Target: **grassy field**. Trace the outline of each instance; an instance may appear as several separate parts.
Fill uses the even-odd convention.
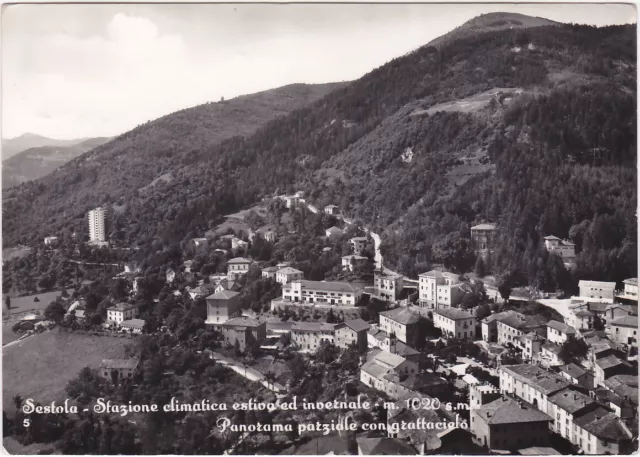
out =
[[[55,330],[35,335],[2,350],[3,393],[3,408],[13,413],[12,398],[18,394],[25,398],[33,398],[43,404],[63,400],[65,396],[65,388],[69,380],[75,377],[81,369],[87,366],[97,367],[102,359],[124,357],[125,346],[136,343],[134,339],[75,334]]]
[[[11,308],[8,312],[4,306],[4,302],[2,312],[4,317],[5,314],[15,314],[33,310],[43,310],[60,295],[61,295],[62,291],[51,291],[53,292],[40,293],[28,296],[18,297],[11,297]],[[37,296],[38,302],[33,301]]]

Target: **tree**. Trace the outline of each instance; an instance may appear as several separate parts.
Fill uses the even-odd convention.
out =
[[[597,314],[594,314],[593,325],[594,330],[601,331],[605,330],[605,323],[601,317]]]
[[[583,339],[571,338],[562,344],[560,351],[558,355],[561,360],[566,363],[570,363],[577,359],[584,359],[587,355],[589,349],[587,343]]]
[[[6,295],[5,298],[5,306],[7,310],[10,310],[11,308],[11,297],[8,295]]]
[[[497,286],[498,290],[502,298],[507,302],[508,302],[512,290],[511,279],[507,276],[502,276],[498,279]]]
[[[491,314],[491,310],[489,305],[485,304],[482,304],[476,308],[476,317],[477,321],[480,321]]]
[[[48,305],[45,311],[45,317],[49,320],[55,321],[56,323],[60,323],[64,318],[66,311],[63,305],[57,300]]]

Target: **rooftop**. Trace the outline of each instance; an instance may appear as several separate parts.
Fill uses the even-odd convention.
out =
[[[287,275],[294,274],[302,274],[303,272],[299,270],[295,269],[291,267],[285,267],[277,271],[278,274],[283,274]]]
[[[619,326],[637,328],[638,326],[638,317],[636,316],[625,316],[616,319],[611,322],[610,325],[614,326]]]
[[[314,290],[320,290],[334,292],[353,293],[361,289],[347,282],[339,282],[319,281],[301,280],[300,282],[303,288]]]
[[[548,397],[548,401],[556,405],[571,414],[573,414],[595,403],[595,402],[589,395],[573,390],[566,388]]]
[[[440,315],[449,319],[456,320],[469,319],[473,318],[473,314],[463,310],[456,308],[443,308],[433,311],[434,315]]]
[[[392,368],[396,368],[407,360],[406,359],[396,354],[391,353],[386,351],[381,351],[374,356],[373,361],[379,362],[383,364]]]
[[[615,282],[592,281],[589,280],[580,280],[579,283],[579,287],[593,287],[608,288],[615,289]]]
[[[604,370],[617,366],[623,365],[627,366],[631,366],[629,363],[619,358],[614,355],[610,355],[596,360],[596,365]]]
[[[276,272],[281,269],[276,266],[270,266],[272,267],[267,267],[262,269],[262,272]]]
[[[381,312],[380,315],[390,319],[401,324],[406,325],[414,324],[419,321],[421,316],[419,314],[415,313],[406,307],[400,307],[392,310]]]
[[[521,330],[538,328],[546,325],[547,320],[543,316],[539,315],[525,315],[518,313],[503,317],[497,321],[501,323],[513,328]]]
[[[609,441],[618,442],[631,439],[632,435],[629,430],[622,422],[620,418],[613,413],[602,407],[598,408],[574,419],[574,423],[599,439]]]
[[[357,444],[363,455],[417,455],[417,450],[410,445],[398,439],[384,437],[377,437],[373,438],[357,438]]]
[[[326,230],[326,232],[335,233],[342,233],[342,230],[334,225]]]
[[[239,293],[231,290],[224,290],[217,292],[205,298],[208,300],[210,299],[221,300],[227,300],[239,295]]]
[[[344,321],[344,324],[348,327],[357,332],[363,331],[367,331],[370,327],[370,324],[359,318],[357,319]]]
[[[526,423],[553,421],[553,419],[527,403],[509,398],[499,398],[479,408],[475,409],[476,413],[488,424],[503,424]]]
[[[505,311],[492,314],[483,319],[482,322],[486,323],[490,323],[490,322],[511,316],[519,315],[521,313],[516,313],[518,312],[511,310],[507,310],[509,311]]]
[[[558,237],[554,235],[549,235],[544,237],[545,240],[556,240],[560,241],[561,239]]]
[[[559,375],[548,371],[536,365],[524,364],[520,365],[513,365],[507,366],[503,365],[500,370],[510,374],[521,382],[533,387],[545,395],[551,394],[565,388],[572,383]]]
[[[100,368],[113,369],[135,369],[139,363],[139,359],[103,359],[100,365]]]
[[[123,311],[128,310],[133,308],[137,308],[137,305],[122,302],[107,308],[111,310]]]
[[[322,323],[318,322],[295,322],[290,329],[293,331],[305,331],[316,332],[329,331],[333,331],[335,327],[335,324]]]
[[[228,320],[221,325],[224,327],[238,326],[249,327],[257,327],[262,324],[258,321],[249,317],[241,316],[243,317],[238,317]]]
[[[252,263],[252,260],[241,257],[238,257],[231,259],[226,263],[231,264],[248,264]]]
[[[365,260],[368,258],[363,256],[353,254],[351,255],[343,256],[342,259],[346,259],[349,260],[353,259],[358,260]]]
[[[141,319],[129,319],[131,320],[126,320],[121,323],[121,326],[126,326],[143,329],[141,328],[143,328],[145,324],[145,320]]]
[[[558,451],[553,448],[549,447],[541,447],[537,446],[518,450],[519,455],[539,455],[543,456],[554,455],[562,455]]]
[[[574,363],[570,363],[559,368],[562,372],[566,373],[572,377],[577,379],[587,373],[586,371]]]
[[[360,237],[355,237],[351,238],[351,241],[360,242],[365,242],[367,241],[367,237],[362,236]]]
[[[623,283],[630,285],[632,285],[637,286],[638,284],[638,280],[639,279],[635,278],[624,279]]]
[[[475,226],[471,227],[471,230],[495,230],[496,226],[494,224],[486,223],[482,223],[484,224],[479,224]]]
[[[574,328],[564,323],[558,321],[552,320],[548,322],[547,323],[547,327],[549,327],[559,331],[566,334],[575,334],[576,332]]]

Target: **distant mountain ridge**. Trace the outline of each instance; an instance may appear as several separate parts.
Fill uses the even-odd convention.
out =
[[[564,24],[527,27],[521,15],[482,17],[489,24],[476,29],[477,18],[458,29],[460,38],[450,35],[435,53],[433,43],[394,60],[341,87],[331,87],[324,94],[244,134],[233,128],[223,141],[209,141],[211,132],[221,129],[213,113],[225,113],[227,107],[209,105],[177,113],[139,127],[74,160],[46,178],[11,189],[4,195],[3,242],[6,246],[28,243],[47,234],[86,230],[85,209],[99,205],[118,205],[114,238],[129,246],[141,246],[140,254],[176,247],[190,238],[201,236],[223,217],[273,194],[302,190],[313,205],[338,204],[342,213],[382,235],[382,252],[389,267],[412,277],[438,263],[462,273],[471,270],[475,260],[469,228],[480,222],[492,222],[498,226],[500,245],[488,261],[489,271],[547,291],[570,288],[565,267],[549,256],[540,240],[549,234],[573,239],[578,253],[574,279],[618,280],[637,276],[637,223],[630,215],[637,209],[636,130],[636,25],[597,27]],[[304,258],[305,254],[280,245],[284,255]],[[254,109],[237,108],[247,117],[255,114]],[[515,21],[523,26],[511,28]]]
[[[2,189],[10,187],[45,176],[71,160],[88,151],[109,141],[112,138],[106,137],[94,138],[75,140],[67,140],[74,143],[67,145],[47,145],[29,148],[14,155],[8,158],[2,162]],[[44,140],[48,139],[40,136]],[[55,143],[57,140],[51,140]]]
[[[31,133],[26,133],[14,138],[2,139],[2,162],[25,150],[38,147],[65,147],[78,144],[88,140],[88,138],[72,139],[64,140],[48,138],[43,136]]]

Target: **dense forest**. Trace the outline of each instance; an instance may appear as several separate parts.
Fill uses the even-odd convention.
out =
[[[566,25],[515,30],[491,31],[444,43],[438,49],[428,45],[381,67],[282,118],[272,120],[251,136],[237,136],[217,145],[205,145],[179,114],[163,118],[163,139],[180,138],[180,161],[155,171],[171,175],[142,191],[120,182],[120,171],[130,166],[127,145],[136,130],[113,141],[120,150],[118,166],[101,171],[112,175],[113,192],[79,194],[80,187],[90,185],[97,170],[71,164],[48,178],[14,190],[4,198],[4,246],[33,241],[45,235],[84,230],[84,209],[109,202],[123,208],[115,215],[120,243],[141,246],[144,252],[155,252],[201,235],[226,215],[272,194],[304,189],[317,205],[335,203],[347,215],[383,234],[385,260],[393,267],[411,275],[453,256],[452,269],[470,270],[476,259],[468,254],[470,225],[487,220],[498,224],[502,243],[489,261],[488,269],[546,289],[572,287],[563,266],[540,249],[541,237],[551,233],[575,240],[579,254],[575,278],[621,279],[636,275],[636,67],[635,26],[595,27]],[[439,109],[442,104],[479,94],[495,88],[504,88],[477,110]],[[411,162],[401,159],[408,147],[414,153]],[[91,158],[100,161],[100,149]],[[153,122],[144,131],[153,132]],[[162,153],[171,155],[171,146]]]

